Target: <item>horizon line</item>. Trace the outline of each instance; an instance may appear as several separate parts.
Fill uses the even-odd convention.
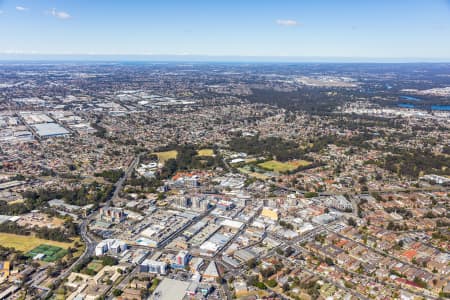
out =
[[[293,63],[309,62],[310,63],[321,63],[325,62],[332,63],[402,63],[450,63],[450,58],[428,57],[367,57],[363,56],[359,57],[345,56],[298,56],[254,55],[219,55],[197,54],[100,54],[80,53],[82,54],[70,53],[47,53],[0,53],[0,61],[95,61],[124,62],[128,61],[157,62],[238,62],[243,63],[247,62],[274,63],[278,62]]]

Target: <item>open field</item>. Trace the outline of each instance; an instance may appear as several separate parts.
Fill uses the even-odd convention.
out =
[[[33,249],[42,244],[45,244],[60,247],[64,249],[73,246],[73,243],[66,243],[54,241],[46,240],[31,236],[25,236],[6,233],[0,233],[0,244],[4,247],[11,247],[16,249],[20,251],[27,252]]]
[[[18,199],[13,201],[8,202],[8,205],[19,204],[20,203],[24,203],[24,200],[22,199]]]
[[[42,213],[29,213],[21,216],[21,217],[17,222],[18,225],[31,228],[35,226],[42,227],[51,225],[53,228],[60,227],[64,224],[65,220],[61,218],[53,217],[47,215]]]
[[[257,165],[265,169],[271,170],[277,172],[287,172],[292,171],[298,168],[303,166],[307,166],[311,164],[310,162],[303,160],[294,160],[286,162],[282,162],[274,160],[270,160],[259,164]]]
[[[164,163],[168,160],[171,159],[175,159],[177,156],[178,152],[175,150],[170,150],[172,151],[157,152],[153,153],[156,154],[158,156],[158,160],[162,163]]]
[[[269,177],[263,174],[256,172],[252,172],[246,169],[242,168],[238,168],[238,170],[242,173],[246,174],[252,177],[254,177],[258,179],[265,180],[269,178]]]
[[[202,149],[198,150],[198,156],[214,156],[214,150],[212,149]]]

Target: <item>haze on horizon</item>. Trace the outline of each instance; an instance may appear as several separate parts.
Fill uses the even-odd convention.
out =
[[[46,0],[0,0],[0,59],[34,58],[38,57],[51,59],[69,56],[87,60],[99,58],[123,59],[188,60],[309,61],[450,61],[450,0],[440,0],[358,1],[354,0],[282,1],[265,0],[259,1],[185,1],[177,0],[132,2],[128,1]]]

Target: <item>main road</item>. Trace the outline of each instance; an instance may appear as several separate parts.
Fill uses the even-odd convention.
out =
[[[93,211],[83,221],[80,226],[80,235],[81,239],[85,244],[85,249],[81,256],[69,267],[63,272],[53,281],[55,287],[59,285],[62,281],[68,277],[75,267],[84,260],[89,258],[93,256],[97,242],[95,240],[90,234],[88,228],[90,222],[95,218],[97,211]],[[117,199],[122,189],[124,183],[130,175],[138,163],[143,153],[141,153],[135,157],[128,166],[127,169],[120,179],[115,183],[114,187],[114,191],[110,198],[105,202],[104,207],[109,207],[111,202]],[[46,300],[51,294],[52,290],[48,290],[41,298]]]
[[[142,157],[143,153],[140,153],[132,160],[127,169],[120,179],[115,183],[113,195],[107,200],[104,206],[105,207],[109,207],[110,203],[119,198],[119,195],[122,189],[123,185],[135,168],[139,162],[141,157]]]

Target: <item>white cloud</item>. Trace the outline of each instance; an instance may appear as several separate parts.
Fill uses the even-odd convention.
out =
[[[16,10],[19,11],[24,11],[28,10],[28,8],[21,6],[16,6]]]
[[[59,19],[66,20],[71,18],[71,15],[68,13],[64,11],[57,11],[54,7],[50,12],[51,15]]]
[[[284,19],[278,19],[277,21],[276,19],[276,24],[283,26],[296,26],[301,24],[296,21],[297,20]]]

